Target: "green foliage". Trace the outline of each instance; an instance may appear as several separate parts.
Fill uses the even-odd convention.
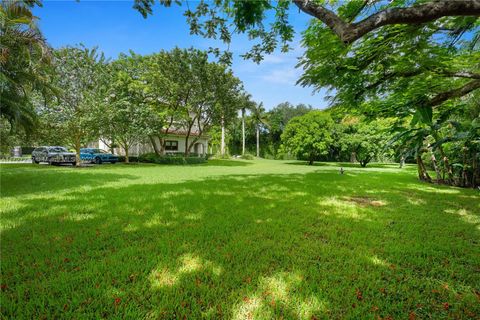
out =
[[[132,163],[139,162],[139,157],[133,156],[129,156],[129,162],[134,162]],[[126,157],[124,156],[118,156],[118,162],[125,163],[126,161]]]
[[[207,162],[207,158],[203,157],[197,156],[193,154],[191,156],[177,155],[170,155],[160,156],[154,153],[149,153],[138,156],[138,162],[150,163],[163,164],[184,165],[193,164],[198,164]]]
[[[183,130],[188,137],[194,128],[199,135],[205,134],[214,124],[219,125],[222,120],[227,123],[236,115],[237,109],[236,104],[241,88],[241,82],[225,66],[207,61],[208,57],[206,52],[194,49],[182,49],[176,48],[169,52],[165,51],[146,57],[146,62],[145,72],[142,76],[146,83],[146,90],[153,107],[154,112],[165,119],[165,125],[162,129],[166,134],[170,131]],[[186,142],[187,147],[186,154],[196,140],[191,139]]]
[[[116,144],[124,149],[127,155],[130,148],[136,143],[142,142],[148,135],[155,131],[155,129],[160,130],[163,119],[155,112],[149,102],[145,81],[141,78],[142,72],[145,67],[144,63],[145,59],[137,55],[133,54],[129,56],[123,55],[109,65],[105,96],[93,111],[93,118],[96,120],[92,123],[97,134],[110,145]]]
[[[255,158],[255,156],[251,154],[247,153],[246,153],[242,155],[241,154],[240,158],[246,160],[254,160]]]
[[[282,141],[282,148],[287,152],[296,156],[300,159],[307,159],[311,165],[319,157],[328,154],[329,145],[332,143],[331,130],[333,127],[334,123],[331,117],[328,113],[320,111],[312,111],[302,116],[293,118],[287,125],[281,137]]]
[[[42,94],[44,100],[56,92],[51,84],[50,73],[51,52],[38,27],[29,5],[19,1],[2,1],[0,5],[0,109],[0,117],[9,121],[12,135],[14,131],[24,130],[28,135],[34,131],[37,120],[32,99],[35,94]]]
[[[94,110],[103,102],[106,90],[106,62],[103,54],[99,53],[96,48],[90,49],[81,45],[77,47],[67,47],[56,50],[54,62],[55,74],[54,82],[56,87],[61,88],[61,92],[54,100],[50,101],[44,106],[39,106],[38,111],[42,118],[43,128],[45,135],[44,140],[55,140],[59,144],[65,144],[75,149],[79,158],[80,147],[95,137],[95,129],[98,123]]]
[[[377,158],[387,147],[388,142],[391,138],[391,135],[389,131],[392,121],[390,120],[382,120],[378,119],[370,122],[360,121],[352,126],[349,133],[340,135],[340,144],[344,144],[347,150],[355,155],[356,159],[363,168],[370,162]]]

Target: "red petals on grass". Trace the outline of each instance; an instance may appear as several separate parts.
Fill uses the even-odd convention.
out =
[[[357,288],[356,290],[356,294],[357,300],[361,301],[362,299],[363,301],[363,296],[361,291]]]

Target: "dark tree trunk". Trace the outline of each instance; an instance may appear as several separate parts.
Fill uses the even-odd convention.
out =
[[[124,147],[125,155],[125,163],[129,163],[129,147],[126,143]]]
[[[149,138],[153,148],[156,155],[160,155],[160,153],[158,149],[158,147],[155,140],[155,136],[154,138],[153,136],[149,135]]]
[[[296,0],[292,1],[299,7],[299,9],[323,22],[346,44],[350,44],[364,35],[386,25],[401,24],[419,24],[436,20],[442,17],[449,16],[478,16],[480,13],[480,1],[476,0],[448,0],[432,1],[417,5],[401,8],[399,7],[382,10],[363,19],[352,23],[347,22],[319,2],[307,0]]]
[[[76,166],[80,166],[81,164],[80,151],[81,145],[80,138],[76,137],[75,142],[76,160]]]
[[[416,159],[417,163],[418,173],[419,178],[421,181],[432,182],[431,178],[428,173],[422,160],[420,155],[417,155]]]

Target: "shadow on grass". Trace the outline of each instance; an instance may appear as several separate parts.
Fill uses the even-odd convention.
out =
[[[356,168],[380,168],[397,169],[402,169],[400,168],[399,168],[399,164],[393,163],[370,163],[365,167],[361,167],[360,163],[340,162],[314,162],[312,166],[324,166],[333,167]],[[287,162],[287,164],[292,165],[308,165],[308,161],[297,161],[293,162]],[[411,166],[407,164],[405,168],[411,168]]]
[[[2,170],[1,175],[1,183],[4,187],[1,190],[1,196],[6,197],[39,193],[46,192],[53,195],[57,191],[64,191],[70,189],[78,189],[87,186],[100,186],[123,179],[132,179],[139,178],[132,175],[117,173],[111,173],[97,172],[95,167],[91,166],[87,167],[58,166],[40,165],[22,165],[16,170],[17,166],[9,166],[8,170]],[[33,170],[36,174],[31,174]]]
[[[354,176],[323,173],[248,176],[241,175],[172,184],[131,185],[124,187],[104,187],[91,190],[70,192],[58,199],[28,199],[10,219],[23,218],[2,233],[2,313],[7,318],[71,318],[82,314],[89,318],[110,317],[167,319],[196,318],[284,318],[291,319],[384,317],[407,318],[412,311],[419,317],[465,317],[480,310],[474,293],[480,280],[478,269],[478,226],[475,200],[467,202],[456,193],[437,194],[429,190],[424,191],[408,176],[372,173],[383,177],[374,182]],[[452,307],[446,309],[443,303],[449,302]],[[453,210],[450,214],[441,209]]]

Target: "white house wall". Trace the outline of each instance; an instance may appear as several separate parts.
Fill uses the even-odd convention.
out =
[[[130,148],[129,153],[130,156],[137,156],[142,154],[154,152],[153,146],[148,138],[147,140],[142,143],[135,144]],[[174,152],[183,153],[185,150],[185,136],[168,136],[164,139],[178,142],[178,151],[165,151],[168,152]],[[199,149],[200,153],[206,153],[208,149],[208,139],[201,137],[203,138],[198,138],[195,144],[199,143],[203,145],[203,152]],[[108,147],[100,140],[98,143],[100,149],[110,151]],[[123,148],[115,148],[115,153],[119,155],[125,155],[125,152]],[[160,149],[160,144],[159,139],[156,137],[154,137],[158,149]],[[190,143],[197,137],[189,137],[189,143]],[[196,152],[194,145],[189,152]]]

